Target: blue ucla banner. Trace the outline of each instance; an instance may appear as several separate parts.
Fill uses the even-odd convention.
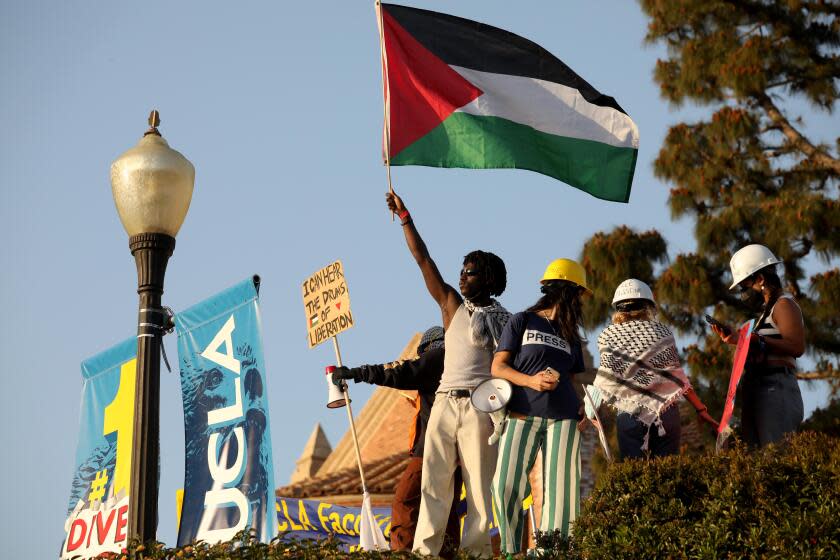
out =
[[[118,552],[126,546],[130,486],[131,448],[133,429],[137,340],[132,338],[83,362],[81,366],[83,382],[79,438],[65,528],[65,538],[60,558],[92,557],[104,552]]]
[[[200,539],[212,543],[228,540],[243,529],[252,528],[260,540],[268,543],[275,535],[273,466],[266,387],[266,373],[261,340],[261,324],[257,287],[258,277],[253,277],[176,315],[176,324],[185,420],[186,469],[183,503],[177,545],[183,546]]]
[[[347,546],[348,550],[355,550],[359,543],[359,531],[361,519],[361,507],[345,507],[315,500],[311,500],[277,497],[276,502],[277,520],[279,535],[282,540],[305,539],[323,540],[331,536]],[[387,539],[389,535],[391,524],[391,507],[372,507],[374,519]]]

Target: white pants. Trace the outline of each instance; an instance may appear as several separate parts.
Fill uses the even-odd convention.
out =
[[[440,392],[435,398],[427,428],[424,449],[421,489],[421,502],[414,542],[414,552],[426,555],[438,555],[442,546],[454,490],[453,474],[459,458],[466,491],[467,509],[461,541],[461,548],[481,556],[491,557],[492,551],[488,530],[492,520],[491,484],[497,457],[497,445],[488,445],[487,440],[494,430],[489,415],[473,408],[468,397],[454,397]]]

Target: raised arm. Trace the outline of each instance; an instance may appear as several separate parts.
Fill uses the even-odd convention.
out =
[[[462,302],[460,294],[451,286],[444,281],[436,265],[432,259],[425,244],[416,228],[412,219],[400,197],[394,193],[388,192],[385,197],[389,210],[399,215],[402,223],[402,227],[409,250],[420,268],[428,291],[441,308],[442,317],[444,329],[447,329],[452,318]]]

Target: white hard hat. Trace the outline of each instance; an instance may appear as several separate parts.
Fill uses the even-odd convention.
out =
[[[630,278],[624,281],[617,287],[612,302],[613,306],[622,301],[642,299],[655,303],[652,291],[647,284],[639,280]]]
[[[731,257],[730,266],[733,282],[729,289],[732,290],[745,279],[754,273],[768,266],[777,264],[781,262],[767,247],[759,244],[750,244],[740,249]]]

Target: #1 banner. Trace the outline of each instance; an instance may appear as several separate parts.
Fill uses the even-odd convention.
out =
[[[79,438],[65,529],[65,537],[60,558],[93,557],[105,552],[118,552],[127,545],[127,531],[133,430],[137,339],[131,338],[81,363],[83,382]]]
[[[177,544],[183,546],[200,539],[211,543],[229,540],[238,532],[247,528],[254,530],[259,541],[268,542],[276,535],[274,487],[269,416],[266,394],[266,373],[261,340],[261,322],[257,287],[260,279],[254,276],[176,315],[176,324],[185,420],[186,469],[182,511]]]

